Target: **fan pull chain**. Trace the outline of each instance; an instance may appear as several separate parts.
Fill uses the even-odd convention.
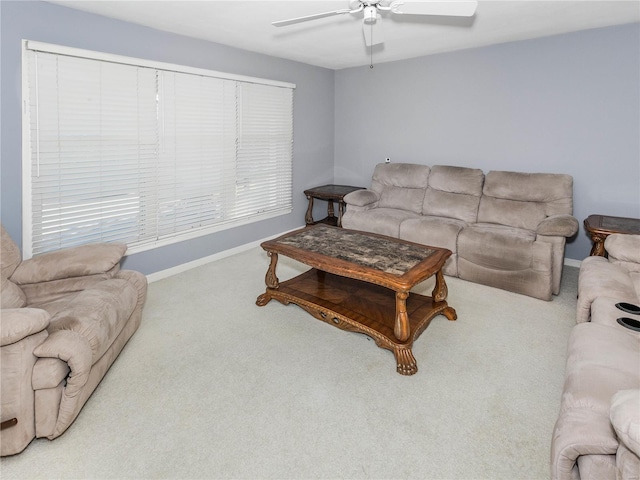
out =
[[[369,46],[370,50],[370,69],[372,69],[374,68],[373,61],[373,23],[371,23],[370,26],[370,30],[371,34],[370,37],[371,41],[371,45]]]

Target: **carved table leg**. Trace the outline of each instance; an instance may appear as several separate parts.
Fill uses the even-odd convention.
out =
[[[446,284],[442,270],[439,270],[436,275],[436,281],[434,289],[432,293],[432,297],[435,301],[440,302],[445,301],[448,295],[448,288]],[[442,312],[448,320],[452,321],[457,319],[457,314],[454,308],[447,306]]]
[[[416,373],[418,369],[416,360],[412,352],[411,348],[394,348],[394,355],[396,359],[397,367],[397,372],[403,375],[412,375]]]
[[[596,233],[591,233],[591,238],[594,243],[590,252],[590,256],[605,256],[604,242],[608,235]]]
[[[312,215],[313,209],[313,205],[314,201],[312,196],[308,195],[307,194],[307,198],[309,202],[307,210],[305,216],[305,221],[306,225],[310,225],[314,223],[314,221]]]
[[[333,200],[329,199],[328,202],[327,210],[328,216],[329,218],[333,218],[335,215]]]
[[[338,227],[342,227],[342,218],[344,213],[345,207],[345,203],[341,201],[339,201],[338,206],[338,218],[337,225]]]
[[[436,274],[436,281],[434,289],[432,293],[432,297],[435,301],[440,302],[446,300],[448,293],[448,288],[446,284],[442,270],[439,270]]]
[[[409,338],[410,330],[410,326],[406,306],[406,300],[408,296],[408,292],[396,292],[396,316],[394,328],[394,334],[397,339],[401,341],[405,341]]]
[[[256,303],[259,306],[264,306],[271,300],[270,289],[279,289],[279,280],[276,275],[276,269],[278,258],[278,254],[273,252],[267,252],[267,254],[270,258],[270,264],[267,272],[265,276],[265,282],[267,286],[267,290],[257,298]]]
[[[457,319],[457,314],[454,308],[447,306],[442,312],[448,320],[453,321]]]

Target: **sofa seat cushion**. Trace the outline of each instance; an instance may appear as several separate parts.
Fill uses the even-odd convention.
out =
[[[376,208],[371,210],[360,212],[357,215],[349,217],[348,221],[345,223],[346,218],[343,218],[343,226],[346,228],[390,236],[395,238],[399,238],[400,226],[406,219],[420,218],[419,214],[403,210],[388,208]]]
[[[426,245],[449,249],[453,253],[446,261],[442,270],[445,275],[454,276],[458,276],[457,245],[457,238],[459,233],[467,224],[463,221],[451,218],[432,216],[424,216],[419,218],[411,218],[402,222],[400,226],[400,238],[406,240]]]
[[[58,310],[51,320],[48,330],[50,334],[59,330],[68,330],[76,332],[86,338],[90,346],[92,354],[92,363],[96,362],[105,352],[120,332],[136,307],[138,300],[138,291],[131,283],[121,279],[109,279],[94,287],[72,296],[64,307],[60,309],[62,300],[56,301],[51,310]],[[46,309],[47,305],[45,304],[40,307]]]
[[[91,288],[106,280],[113,278],[120,271],[120,266],[116,265],[113,269],[108,272],[86,276],[66,278],[38,283],[19,285],[26,295],[27,305],[32,305],[48,303],[60,298],[66,298],[70,295],[76,294],[81,291]]]
[[[400,226],[400,238],[406,240],[426,245],[450,249],[454,255],[457,251],[457,238],[459,233],[467,224],[463,221],[451,218],[432,216],[424,216],[417,218],[411,218],[404,220]]]
[[[636,389],[640,387],[640,377],[637,372],[640,361],[640,335],[629,336],[621,325],[617,327],[590,323],[576,325],[572,330],[568,345],[561,413],[573,409],[587,409],[595,415],[602,415],[609,420],[612,397],[620,390]],[[600,453],[614,454],[616,450]]]
[[[510,271],[531,269],[534,265],[534,258],[532,246],[536,238],[535,233],[528,230],[495,224],[479,223],[463,228],[458,237],[458,255],[471,263],[495,270],[505,270]]]

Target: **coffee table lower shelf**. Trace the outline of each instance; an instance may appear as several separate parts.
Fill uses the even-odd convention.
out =
[[[266,292],[258,297],[256,304],[264,307],[272,298],[286,305],[293,303],[301,307],[317,319],[344,330],[366,334],[372,338],[379,347],[390,350],[394,353],[398,374],[411,375],[417,372],[417,364],[412,351],[412,344],[426,328],[435,316],[443,314],[450,320],[457,319],[455,310],[447,305],[446,301],[435,302],[432,297],[411,293],[406,300],[406,307],[410,325],[410,333],[407,341],[399,341],[394,334],[394,320],[396,316],[396,302],[394,292],[386,288],[362,281],[336,275],[315,269],[312,269],[294,278],[280,283],[277,288],[267,288]]]

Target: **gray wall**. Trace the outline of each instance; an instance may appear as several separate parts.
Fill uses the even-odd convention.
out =
[[[159,271],[303,225],[307,201],[302,192],[309,187],[333,181],[334,71],[267,56],[151,29],[42,2],[18,2],[1,0],[0,5],[0,49],[1,147],[1,171],[0,190],[2,223],[13,238],[22,245],[21,180],[21,39],[28,39],[86,49],[295,83],[297,87],[294,93],[294,209],[291,214],[130,256],[125,262],[125,267],[138,270],[146,274]]]
[[[397,162],[470,166],[484,169],[570,173],[574,178],[574,213],[580,221],[593,212],[640,218],[640,25],[634,24],[450,53],[366,67],[332,71],[146,28],[41,2],[18,2],[2,0],[0,4],[0,160],[0,192],[1,220],[9,232],[21,245],[21,96],[20,43],[23,38],[137,57],[297,83],[294,99],[294,208],[292,214],[131,256],[124,265],[150,274],[302,225],[307,202],[302,193],[305,188],[331,182],[368,186],[374,165],[388,157]],[[567,246],[567,258],[582,259],[588,254],[591,244],[583,229]],[[317,202],[314,217],[324,216],[325,202]]]
[[[374,166],[389,156],[393,162],[458,165],[491,170],[568,173],[574,177],[574,215],[581,221],[592,213],[640,217],[640,24],[632,24],[505,44],[377,65],[372,69],[365,67],[337,71],[335,93],[335,181],[368,186]],[[566,257],[581,260],[590,253],[591,243],[581,224],[581,231],[567,246]]]

